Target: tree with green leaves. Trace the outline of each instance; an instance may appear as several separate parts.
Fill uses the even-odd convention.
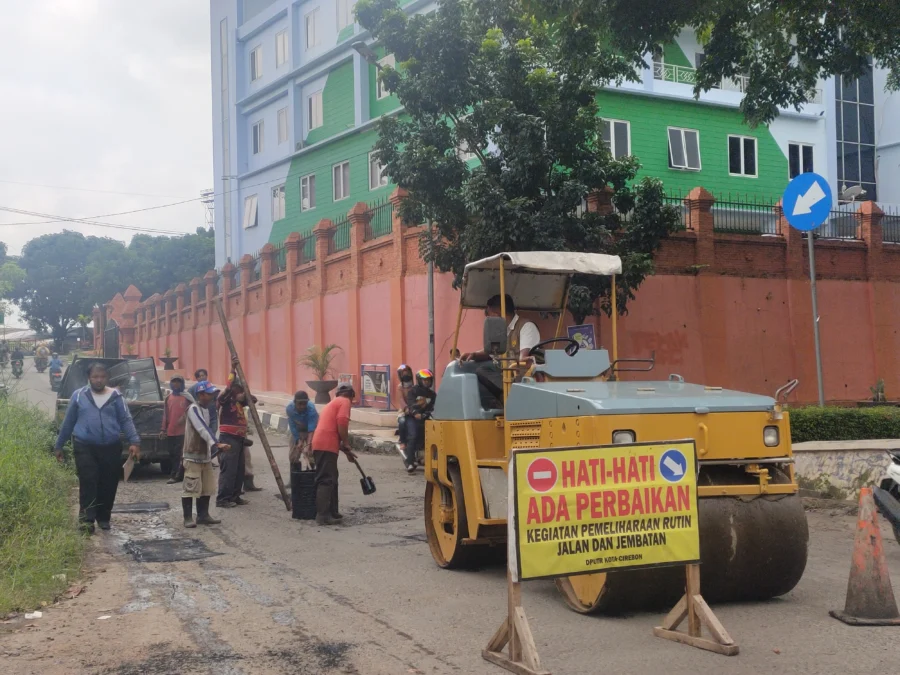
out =
[[[780,108],[805,104],[820,78],[836,73],[854,78],[868,66],[870,56],[892,69],[890,84],[900,83],[900,4],[894,0],[771,0],[749,3],[736,0],[636,3],[631,0],[442,0],[437,11],[409,17],[394,0],[360,0],[356,9],[359,22],[394,59],[397,67],[385,67],[378,76],[405,108],[400,115],[381,118],[376,149],[393,181],[410,191],[402,212],[411,222],[434,222],[432,236],[423,235],[422,254],[441,270],[454,272],[458,284],[465,262],[504,250],[582,250],[620,254],[624,262],[621,309],[653,267],[651,258],[663,239],[676,227],[677,215],[663,204],[661,183],[653,180],[634,181],[640,158],[612,159],[605,150],[595,95],[601,86],[639,80],[651,54],[687,28],[695,30],[707,54],[698,71],[695,95],[739,74],[749,77],[742,110],[750,126],[773,120]],[[576,319],[593,312],[597,304],[609,311],[608,286],[597,280],[577,279],[569,303]],[[587,194],[611,188],[617,215],[584,214],[576,207]]]
[[[900,4],[895,0],[697,0],[643,3],[626,0],[523,0],[521,8],[537,21],[552,24],[560,41],[591,58],[599,55],[587,42],[596,38],[633,67],[642,68],[648,55],[661,45],[671,43],[683,28],[693,29],[704,48],[705,60],[698,66],[695,94],[719,86],[723,79],[742,75],[749,78],[741,108],[750,126],[773,121],[779,108],[798,107],[807,102],[819,79],[839,74],[853,80],[867,69],[872,59],[889,70],[888,87],[896,91],[900,85]],[[606,63],[591,65],[598,77],[603,77]]]
[[[465,263],[505,250],[594,251],[619,255],[624,260],[618,300],[622,310],[652,268],[652,257],[663,239],[678,227],[679,211],[665,204],[662,182],[649,178],[633,183],[640,164],[633,158],[613,159],[608,150],[595,96],[601,83],[624,80],[632,70],[627,62],[608,52],[592,60],[581,58],[585,44],[575,53],[557,39],[553,26],[532,20],[519,0],[445,0],[436,12],[408,17],[393,0],[361,0],[357,5],[358,20],[395,59],[398,68],[386,68],[379,76],[404,106],[404,115],[381,118],[376,151],[394,182],[410,191],[401,213],[410,222],[433,222],[421,244],[421,253],[443,271],[452,271],[459,284]],[[570,291],[569,308],[579,322],[599,308],[609,310],[609,280],[580,277]],[[615,213],[607,214],[580,209],[586,197],[601,190],[611,190]]]

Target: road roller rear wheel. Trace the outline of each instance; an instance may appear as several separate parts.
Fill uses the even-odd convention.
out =
[[[701,590],[708,602],[757,601],[784,595],[794,588],[802,576],[807,560],[808,528],[801,500],[797,495],[749,497],[706,497],[699,500],[701,559]],[[558,579],[556,584],[567,605],[576,612],[615,614],[636,609],[658,609],[673,605],[684,592],[684,567],[668,567],[651,569],[576,576]],[[701,484],[737,484],[742,475],[730,470],[702,476]],[[775,474],[773,482],[785,481],[787,476]]]
[[[463,546],[463,539],[468,536],[468,527],[460,471],[454,463],[448,467],[448,474],[452,484],[450,488],[430,482],[426,482],[425,507],[425,525],[430,550],[435,561],[441,567],[447,569],[463,569],[473,567],[480,562],[479,550],[484,547],[476,546]],[[450,511],[450,517],[445,519],[442,513],[442,502],[446,510]]]

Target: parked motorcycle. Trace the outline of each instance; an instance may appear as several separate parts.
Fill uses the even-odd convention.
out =
[[[63,377],[62,370],[58,371],[50,371],[49,378],[51,389],[53,392],[59,391]]]
[[[17,359],[12,361],[12,372],[13,376],[17,379],[21,378],[24,372],[24,365],[23,361]]]
[[[881,513],[891,524],[896,540],[900,544],[900,450],[888,450],[887,454],[890,460],[879,486],[875,488],[874,493],[875,501]]]

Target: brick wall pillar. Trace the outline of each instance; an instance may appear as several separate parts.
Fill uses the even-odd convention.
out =
[[[880,280],[883,276],[881,267],[882,263],[883,233],[881,224],[884,216],[883,210],[873,201],[867,201],[860,204],[857,214],[857,237],[866,243],[867,249],[867,257],[866,261],[867,271],[867,279],[872,280]]]
[[[712,210],[716,198],[702,187],[697,187],[690,191],[685,201],[688,211],[688,220],[689,228],[695,232],[697,237],[696,252],[696,263],[699,267],[699,274],[707,273],[712,267],[715,261],[714,221]]]
[[[315,238],[316,256],[316,277],[318,284],[317,293],[313,302],[314,333],[315,344],[321,348],[325,345],[324,326],[324,296],[327,290],[325,261],[328,255],[329,244],[332,237],[334,225],[330,219],[323,219],[318,222],[313,230]]]
[[[361,364],[361,352],[360,289],[363,277],[361,252],[370,218],[368,207],[364,202],[357,202],[348,213],[348,218],[350,222],[350,286],[348,293],[348,313],[349,343],[347,349],[350,373],[359,373]]]
[[[599,190],[593,192],[588,195],[586,199],[589,212],[595,212],[604,215],[610,215],[614,212],[614,208],[612,202],[614,191],[611,187],[607,186]]]
[[[201,278],[196,277],[191,280],[189,285],[190,291],[191,321],[190,328],[194,330],[197,328],[199,322],[198,315],[201,302],[200,299],[200,288],[204,282]]]
[[[218,279],[217,273],[213,270],[209,270],[203,277],[203,282],[206,287],[206,295],[205,299],[206,307],[206,324],[209,325],[218,321],[217,313],[214,304],[215,299],[218,293],[217,283]],[[226,262],[226,266],[230,264]]]
[[[288,299],[289,303],[293,303],[296,298],[296,293],[294,279],[294,272],[300,265],[300,254],[301,238],[300,234],[296,232],[292,232],[287,237],[284,244],[286,250],[285,254],[286,258],[286,276],[288,287]]]
[[[392,247],[394,264],[390,280],[390,328],[392,332],[391,349],[392,368],[396,369],[401,364],[406,362],[405,326],[405,287],[404,280],[407,270],[407,254],[405,241],[407,229],[407,225],[400,216],[400,206],[408,194],[405,189],[398,187],[392,193],[389,198],[392,205]]]

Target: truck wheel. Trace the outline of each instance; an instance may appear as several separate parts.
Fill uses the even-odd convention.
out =
[[[169,460],[163,460],[159,462],[161,474],[162,473],[165,475],[171,475],[172,466],[172,462]]]

